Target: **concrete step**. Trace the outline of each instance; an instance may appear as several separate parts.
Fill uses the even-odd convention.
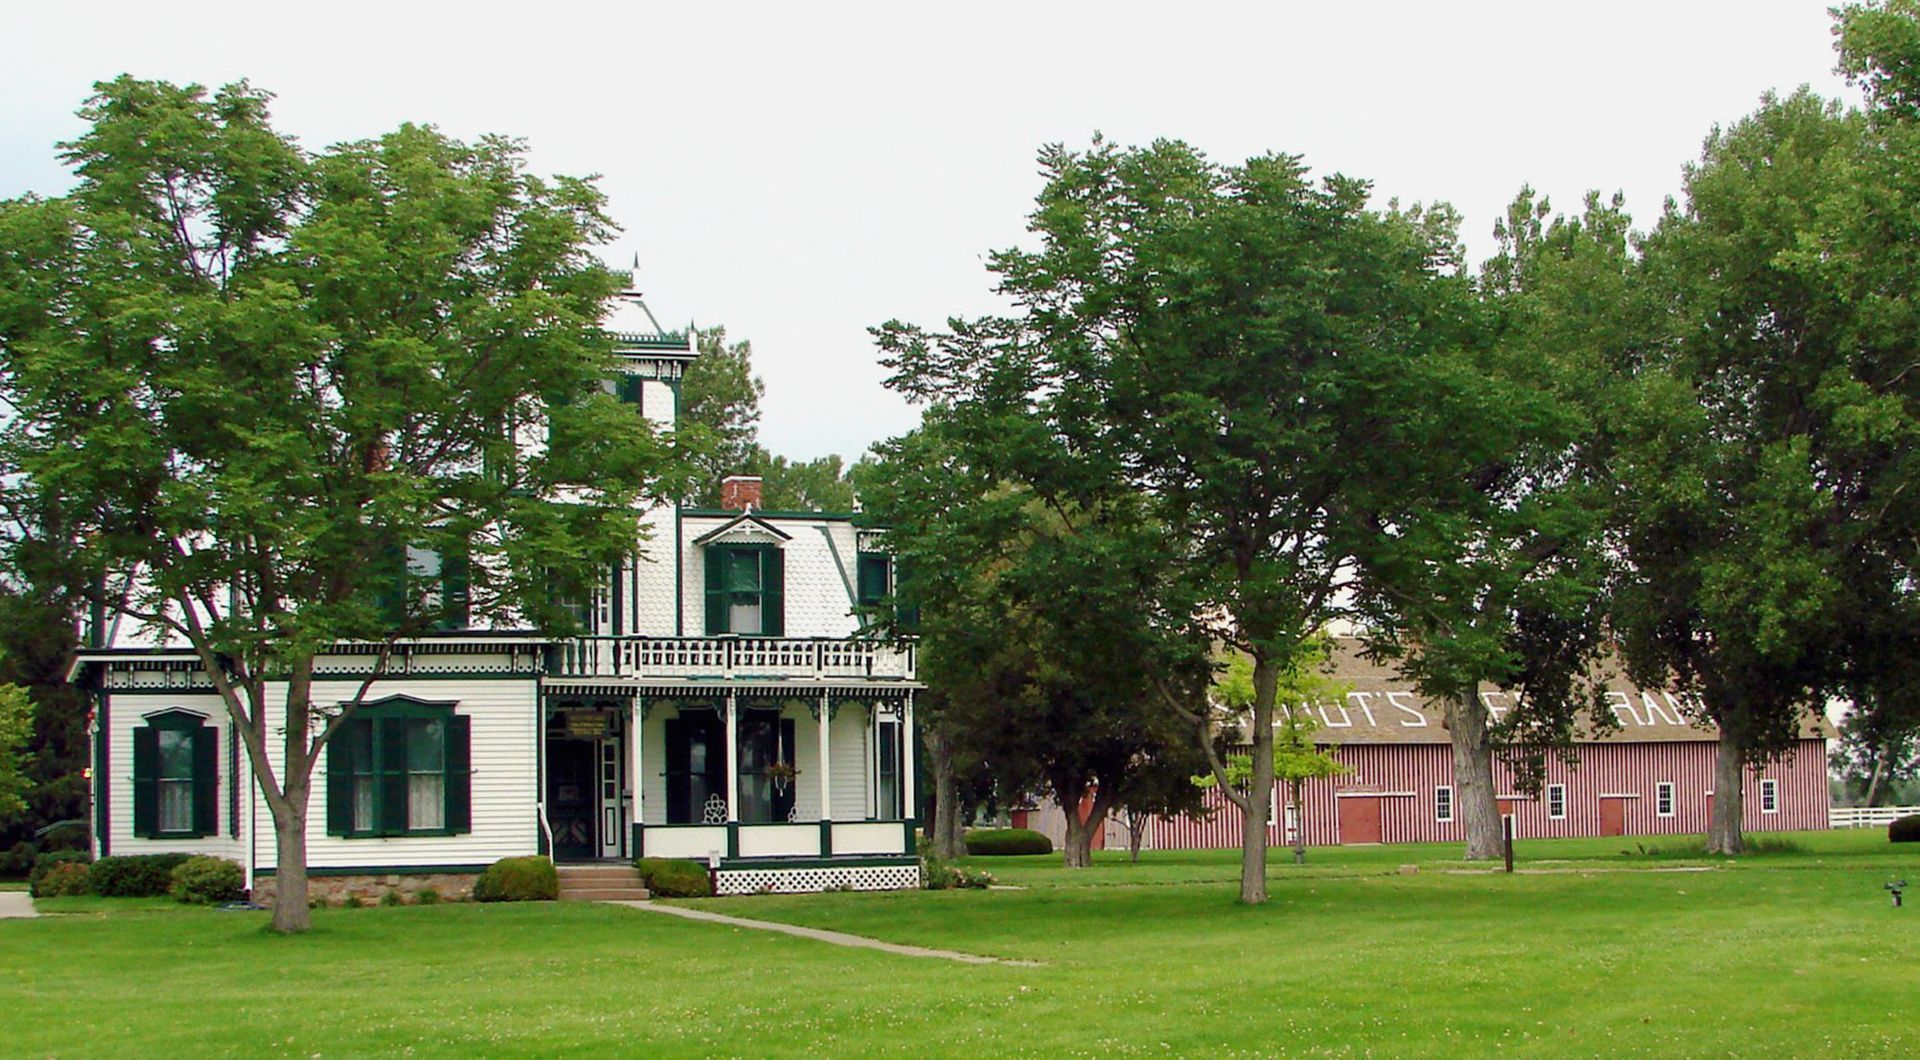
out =
[[[558,875],[563,883],[571,881],[628,880],[639,880],[638,872],[630,865],[565,865],[556,867]]]
[[[637,901],[650,899],[650,893],[647,889],[637,886],[615,887],[562,887],[558,895],[560,901]]]

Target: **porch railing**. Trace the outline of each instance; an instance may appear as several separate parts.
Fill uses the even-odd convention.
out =
[[[652,678],[870,678],[912,680],[915,675],[914,646],[875,641],[819,638],[711,637],[692,638],[600,637],[591,636],[572,639],[553,649],[548,672],[555,677]]]

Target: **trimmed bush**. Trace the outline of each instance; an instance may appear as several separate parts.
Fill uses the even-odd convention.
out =
[[[1047,855],[1053,852],[1052,843],[1046,836],[1030,829],[1014,828],[969,830],[964,839],[969,856]]]
[[[559,887],[557,871],[552,861],[544,856],[506,857],[492,864],[479,875],[473,887],[473,899],[482,902],[515,901],[548,901],[557,899]]]
[[[57,866],[75,864],[85,867],[90,860],[89,852],[76,850],[62,850],[40,853],[35,857],[29,875],[29,891],[35,897],[43,896],[40,887],[45,876]]]
[[[1911,815],[1894,820],[1888,827],[1888,837],[1891,842],[1920,842],[1920,815]]]
[[[170,893],[179,902],[193,904],[216,905],[240,900],[244,893],[244,873],[239,863],[227,859],[209,856],[195,856],[176,866],[171,875]]]
[[[91,869],[92,892],[103,897],[165,897],[171,893],[173,870],[190,859],[191,855],[183,853],[105,857],[94,862]]]
[[[82,862],[64,862],[53,865],[39,880],[33,893],[37,897],[51,898],[56,897],[83,896],[91,893],[88,867]]]
[[[661,897],[707,897],[712,895],[711,881],[707,868],[699,862],[679,859],[641,858],[634,863],[648,890]]]

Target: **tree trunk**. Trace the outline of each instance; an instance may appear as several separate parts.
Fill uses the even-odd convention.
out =
[[[1094,830],[1102,825],[1104,814],[1089,812],[1086,816],[1086,820],[1082,820],[1079,805],[1066,809],[1066,832],[1063,853],[1065,868],[1088,868],[1091,863],[1091,847]],[[1097,811],[1097,806],[1090,809]]]
[[[1738,743],[1726,727],[1722,725],[1717,747],[1714,774],[1714,791],[1706,847],[1708,853],[1733,856],[1744,852],[1744,841],[1742,833],[1744,764]]]
[[[1466,860],[1490,860],[1504,857],[1501,816],[1493,782],[1491,741],[1488,734],[1488,714],[1480,697],[1478,682],[1472,682],[1446,703],[1445,718],[1453,751],[1456,810],[1466,826]]]
[[[1261,904],[1267,900],[1267,861],[1269,810],[1274,781],[1273,742],[1273,713],[1279,673],[1271,658],[1256,652],[1254,659],[1251,747],[1252,759],[1244,822],[1240,900],[1244,904]]]
[[[1304,816],[1302,806],[1303,781],[1293,781],[1290,785],[1290,804],[1293,809],[1293,818],[1294,824],[1292,845],[1294,862],[1296,866],[1305,864],[1306,850],[1304,839]]]
[[[271,926],[274,931],[285,934],[303,933],[310,928],[309,893],[305,828],[306,788],[289,786],[286,803],[272,813],[276,845],[275,890]]]
[[[1869,808],[1877,806],[1886,760],[1888,756],[1886,748],[1884,746],[1873,749],[1873,765],[1865,792],[1864,805]]]
[[[928,726],[924,731],[925,746],[934,783],[935,807],[931,839],[934,858],[950,860],[965,856],[964,825],[960,812],[957,781],[954,769],[951,743],[937,727]]]
[[[1137,865],[1145,831],[1151,817],[1147,814],[1129,810],[1126,817],[1129,839],[1129,852],[1130,862]]]

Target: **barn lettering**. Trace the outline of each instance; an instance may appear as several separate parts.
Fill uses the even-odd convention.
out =
[[[1402,720],[1402,727],[1427,727],[1427,721],[1424,715],[1414,707],[1402,702],[1401,698],[1413,700],[1412,693],[1394,691],[1385,693],[1390,704],[1403,712],[1408,717]]]
[[[1483,705],[1495,722],[1500,721],[1506,708],[1495,703],[1496,698],[1506,698],[1505,692],[1493,691],[1493,692],[1480,692],[1480,698]]]
[[[1670,713],[1666,708],[1662,706],[1652,693],[1643,691],[1641,695],[1643,706],[1646,711],[1649,724],[1655,724],[1661,721],[1675,725],[1681,724],[1681,719],[1674,713]]]
[[[1635,725],[1643,724],[1639,717],[1634,710],[1631,697],[1624,693],[1616,691],[1607,691],[1605,695],[1617,719],[1621,717],[1622,707],[1626,712],[1625,718]]]
[[[1329,728],[1345,728],[1352,727],[1351,718],[1343,706],[1336,703],[1332,708],[1339,711],[1341,719],[1338,723],[1334,721],[1327,710],[1327,706],[1323,704],[1319,706],[1320,714]]]

